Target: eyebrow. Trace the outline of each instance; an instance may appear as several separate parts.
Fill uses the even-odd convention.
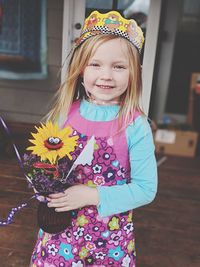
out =
[[[128,63],[128,59],[127,61],[122,60],[118,60],[111,63],[116,64],[127,64]],[[92,58],[88,60],[91,61],[95,61],[99,62],[103,61],[100,59]]]

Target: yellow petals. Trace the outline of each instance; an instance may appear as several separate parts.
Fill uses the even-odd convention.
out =
[[[71,153],[75,150],[75,148],[77,145],[78,136],[69,136],[71,135],[73,131],[71,127],[67,127],[63,129],[59,129],[58,124],[54,124],[50,121],[49,121],[45,124],[41,123],[40,127],[34,126],[37,131],[36,133],[31,133],[31,134],[33,138],[28,141],[33,145],[29,147],[26,149],[32,151],[32,153],[38,156],[43,160],[49,160],[50,164],[55,164],[58,160],[66,156],[70,159],[72,159]]]

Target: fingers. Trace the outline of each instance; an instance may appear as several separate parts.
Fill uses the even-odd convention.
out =
[[[48,203],[48,207],[55,207],[55,208],[59,207],[63,207],[67,205],[67,203],[63,201],[62,202],[60,201],[58,202],[52,201]]]
[[[48,196],[47,200],[49,201],[48,206],[48,207],[52,207],[55,208],[55,211],[60,212],[72,210],[85,206],[85,200],[86,196],[85,195],[81,196],[80,192],[83,192],[81,191],[87,187],[79,186],[72,186],[64,191],[64,192],[52,194]],[[76,196],[78,195],[79,197]]]
[[[67,194],[65,192],[61,192],[61,193],[50,194],[49,197],[50,199],[54,199],[61,198]]]
[[[56,212],[60,212],[69,211],[73,209],[69,207],[64,206],[66,207],[56,208],[55,210]]]
[[[66,202],[67,198],[67,196],[62,196],[64,197],[57,198],[53,198],[47,197],[47,199],[49,202],[50,203],[56,203],[54,204]]]
[[[62,211],[70,210],[69,205],[68,207],[69,200],[67,194],[59,193],[55,194],[52,194],[50,198],[50,196],[46,199],[49,201],[47,205],[49,206],[47,207],[52,207],[56,208],[55,210],[59,212]]]
[[[73,209],[69,206],[68,206],[67,202],[62,202],[64,201],[60,202],[55,202],[55,200],[51,202],[50,202],[46,205],[49,205],[47,206],[51,208],[55,208],[56,213],[57,212],[60,212],[72,210]]]

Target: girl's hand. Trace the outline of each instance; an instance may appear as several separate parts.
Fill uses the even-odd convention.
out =
[[[66,211],[77,209],[85,206],[92,205],[98,205],[99,200],[98,196],[98,192],[96,188],[94,188],[84,185],[76,185],[70,187],[63,192],[61,193],[52,194],[47,198],[48,202],[49,200],[48,207],[55,207],[57,212],[61,212]]]

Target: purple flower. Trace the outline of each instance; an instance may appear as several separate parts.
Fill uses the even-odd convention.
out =
[[[106,243],[107,241],[101,238],[99,238],[95,241],[94,242],[97,248],[105,247],[106,245]]]
[[[98,158],[98,163],[102,164],[103,163],[107,166],[111,165],[111,162],[115,160],[116,156],[113,153],[113,149],[110,147],[105,148],[107,149],[100,149],[98,152],[99,157]]]
[[[106,182],[109,182],[115,179],[116,170],[115,170],[110,167],[104,172],[102,173],[104,174],[102,174],[105,179]]]

